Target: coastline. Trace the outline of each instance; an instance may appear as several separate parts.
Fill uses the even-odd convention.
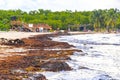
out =
[[[2,53],[1,51],[0,70],[0,74],[1,74],[0,78],[3,79],[15,79],[22,80],[23,78],[25,79],[29,79],[35,72],[52,71],[54,72],[63,71],[61,70],[68,71],[73,69],[66,63],[67,60],[71,60],[70,59],[69,55],[71,55],[76,51],[81,52],[81,50],[77,50],[70,47],[75,47],[64,42],[59,42],[53,41],[48,37],[53,37],[60,36],[60,34],[48,33],[50,34],[42,33],[33,33],[15,32],[10,32],[10,34],[6,32],[2,32],[2,34],[6,35],[4,38],[10,39],[14,39],[18,38],[23,41],[24,41],[24,44],[17,45],[11,44],[13,45],[2,45],[1,47],[0,51],[1,49]],[[44,75],[43,75],[41,79],[43,80],[46,80]],[[3,39],[3,35],[1,36]],[[6,46],[4,47],[2,47],[2,46]],[[44,79],[42,79],[43,78],[44,76]],[[55,66],[57,67],[54,67]]]
[[[5,33],[6,33],[9,35],[9,38],[6,39],[12,39],[12,40],[16,39],[16,38],[24,42],[24,44],[9,44],[1,45],[0,50],[1,51],[0,56],[0,79],[12,79],[10,80],[18,79],[16,80],[36,79],[47,80],[46,77],[48,76],[43,76],[45,75],[41,73],[44,72],[48,71],[52,72],[67,71],[75,70],[73,69],[75,68],[70,67],[67,62],[71,60],[72,58],[69,56],[73,55],[74,52],[82,52],[82,51],[75,48],[74,47],[74,46],[69,44],[65,42],[62,42],[54,41],[50,38],[55,37],[66,35],[91,34],[89,33],[83,32],[76,33],[78,32],[76,32],[71,34],[61,33],[47,33],[49,34],[43,33],[33,33],[33,36],[32,33],[16,32],[10,32],[10,34],[6,32]],[[92,34],[111,34],[109,33],[91,33]],[[17,37],[10,36],[11,35],[15,35],[13,34],[17,35]],[[81,66],[82,70],[83,69],[87,67]],[[27,34],[26,36],[24,35]],[[5,35],[4,38],[6,37]],[[20,37],[18,38],[19,35]],[[4,32],[2,33],[4,34]],[[83,53],[82,55],[84,55]],[[37,75],[37,79],[36,77]]]

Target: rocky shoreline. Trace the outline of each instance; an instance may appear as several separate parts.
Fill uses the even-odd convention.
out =
[[[0,53],[1,54],[11,54],[7,56],[0,60],[0,79],[4,80],[8,79],[9,80],[47,80],[45,76],[41,74],[39,74],[35,75],[35,72],[52,71],[54,72],[63,71],[61,70],[68,71],[73,69],[65,62],[68,60],[70,60],[70,58],[69,56],[73,54],[75,51],[80,52],[81,52],[81,50],[73,49],[74,46],[70,45],[69,44],[64,42],[59,42],[53,41],[49,38],[52,37],[61,36],[58,34],[45,34],[43,35],[39,35],[27,38],[11,40],[6,40],[7,42],[5,43],[1,41],[1,45],[10,46],[8,47],[1,47],[0,51],[1,50],[3,49],[5,50],[9,49],[9,50],[6,52]],[[16,47],[18,49],[15,51]],[[11,48],[11,50],[13,50],[14,51],[10,51]],[[18,51],[19,50],[21,51]]]

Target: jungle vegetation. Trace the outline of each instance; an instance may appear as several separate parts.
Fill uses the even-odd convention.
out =
[[[99,9],[100,10],[86,11],[76,11],[78,10],[74,11],[69,10],[61,11],[56,11],[54,12],[50,10],[46,10],[40,9],[27,12],[20,10],[21,9],[15,10],[0,10],[0,30],[9,30],[10,28],[10,24],[11,18],[12,16],[16,16],[17,18],[17,20],[19,20],[24,23],[44,23],[49,25],[52,26],[53,30],[55,30],[59,28],[59,29],[66,30],[69,28],[74,31],[79,30],[79,27],[82,26],[86,26],[87,29],[97,31],[108,31],[108,32],[112,30],[113,31],[119,29],[120,29],[120,10],[111,8],[112,9],[107,9],[103,10]]]

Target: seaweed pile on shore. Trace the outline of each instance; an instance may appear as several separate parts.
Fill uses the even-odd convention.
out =
[[[8,45],[12,48],[22,48],[26,51],[22,52],[9,52],[12,54],[26,54],[21,56],[19,55],[15,55],[6,57],[4,60],[0,60],[0,79],[7,80],[5,79],[14,80],[30,79],[43,80],[47,80],[44,75],[40,74],[36,76],[37,75],[34,75],[35,72],[52,71],[56,72],[59,71],[63,71],[61,70],[68,71],[73,69],[64,61],[70,60],[69,54],[70,55],[71,55],[76,51],[81,52],[80,50],[72,49],[70,48],[75,46],[69,45],[70,44],[63,42],[59,42],[53,41],[48,37],[54,37],[59,35],[51,34],[47,34],[45,35],[39,35],[32,37],[21,39],[22,44],[18,45],[19,44],[5,44],[3,45]]]

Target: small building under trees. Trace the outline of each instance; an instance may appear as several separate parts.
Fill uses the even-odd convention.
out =
[[[38,24],[23,24],[23,27],[30,29],[32,32],[48,32],[53,28],[47,24],[40,23]]]
[[[51,30],[53,28],[47,24],[40,23],[38,24],[30,24],[24,23],[19,20],[16,20],[18,19],[14,16],[12,17],[11,18],[11,23],[10,21],[11,29],[11,30],[20,31],[24,32],[22,31],[29,32],[47,32]]]

